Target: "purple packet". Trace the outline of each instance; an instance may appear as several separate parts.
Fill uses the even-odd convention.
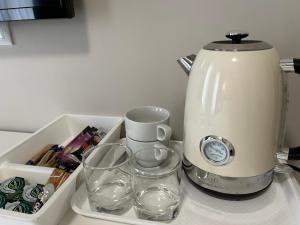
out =
[[[63,154],[67,154],[73,152],[77,150],[81,147],[83,143],[87,142],[93,135],[93,132],[94,134],[96,128],[92,128],[88,126],[79,134],[66,146],[65,147],[62,153]]]
[[[76,152],[82,152],[86,149],[90,147],[90,142],[95,139],[95,136],[99,136],[97,128],[88,126],[69,143],[65,148],[57,157],[56,167],[67,171],[72,171],[76,169],[77,167],[81,162],[81,157],[76,157]],[[104,135],[103,132],[101,132],[101,135]]]

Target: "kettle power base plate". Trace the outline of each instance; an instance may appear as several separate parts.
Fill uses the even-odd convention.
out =
[[[195,188],[199,189],[199,191],[201,191],[213,197],[215,197],[221,199],[235,201],[239,201],[252,199],[257,197],[264,193],[271,185],[272,184],[271,182],[268,186],[261,190],[253,193],[247,194],[229,194],[223,193],[208,189],[204,187],[200,186],[191,179],[186,175],[187,178]]]
[[[205,224],[217,225],[300,225],[300,187],[293,174],[275,174],[273,182],[267,189],[259,194],[254,198],[242,201],[232,201],[213,197],[195,187],[187,178],[182,172],[182,182],[183,190],[181,207],[177,218],[167,224],[172,225],[207,225]],[[120,216],[96,212],[91,211],[88,201],[86,188],[84,183],[76,192],[72,199],[71,205],[73,210],[78,214],[84,216],[98,219],[100,224],[102,220],[118,222],[123,224],[146,225],[166,225],[166,223],[155,222],[151,221],[143,220],[137,218],[133,208],[124,214]],[[170,141],[170,147],[182,152],[182,142]]]

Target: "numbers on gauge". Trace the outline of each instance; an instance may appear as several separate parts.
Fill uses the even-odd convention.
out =
[[[208,160],[218,163],[220,162],[224,162],[227,159],[228,155],[228,150],[225,145],[217,141],[212,141],[205,144],[203,151],[204,149],[204,153]]]

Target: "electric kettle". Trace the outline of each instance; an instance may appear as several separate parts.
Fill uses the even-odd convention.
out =
[[[212,194],[242,197],[258,193],[264,190],[272,183],[275,163],[276,159],[275,154],[281,147],[284,128],[286,104],[286,77],[282,70],[300,73],[300,60],[296,59],[280,61],[276,49],[266,42],[255,40],[243,40],[250,34],[246,32],[234,31],[225,36],[231,40],[214,41],[204,46],[197,55],[180,58],[178,61],[189,77],[186,97],[184,119],[184,161],[183,165],[186,175],[193,183]],[[294,149],[290,153],[299,155],[300,151]]]

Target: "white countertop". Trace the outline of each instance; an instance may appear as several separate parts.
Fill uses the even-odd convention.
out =
[[[73,212],[71,208],[69,210],[64,217],[59,225],[120,225],[120,223],[99,220],[85,217],[78,215]],[[0,131],[0,155],[7,151],[11,147],[17,144],[25,138],[29,136],[31,134],[29,133],[24,133],[12,132]],[[299,183],[300,178],[299,174],[297,172],[298,181]]]
[[[30,133],[12,132],[4,131],[0,131],[0,154],[1,154],[6,151],[11,147],[13,146],[22,140],[30,135]]]
[[[65,216],[59,225],[118,225],[121,223],[115,223],[107,221],[102,221],[81,216],[74,213],[71,208],[70,209]],[[4,131],[0,131],[0,155],[5,152],[11,147],[15,145],[30,135],[30,133],[10,132]]]

